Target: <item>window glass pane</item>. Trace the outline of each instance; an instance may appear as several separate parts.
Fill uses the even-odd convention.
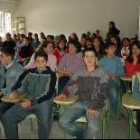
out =
[[[11,13],[2,11],[0,11],[0,35],[1,37],[5,37],[5,34],[8,32],[12,33],[11,32]]]
[[[11,13],[6,12],[5,15],[5,33],[10,32],[11,34]]]

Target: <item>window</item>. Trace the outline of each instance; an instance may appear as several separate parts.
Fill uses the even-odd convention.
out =
[[[12,33],[11,32],[11,13],[10,12],[0,11],[0,35],[1,37],[5,37],[5,34],[8,32]]]

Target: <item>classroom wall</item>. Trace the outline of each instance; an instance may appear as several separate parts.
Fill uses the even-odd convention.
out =
[[[22,1],[16,11],[16,15],[19,16],[25,16],[26,18],[26,23],[27,31],[37,32],[38,33],[42,31],[46,33],[47,34],[52,34],[57,35],[61,33],[68,35],[73,32],[79,33],[77,34],[80,35],[84,32],[90,31],[94,32],[96,29],[100,29],[102,35],[105,36],[106,33],[108,28],[108,22],[111,21],[115,21],[117,26],[121,31],[121,37],[134,37],[136,33],[137,35],[138,33],[138,8],[140,4],[140,0],[22,0]]]
[[[3,1],[5,0],[0,0],[0,10],[8,11],[12,13],[13,15],[15,11],[17,6],[18,6],[18,3],[16,3],[16,0],[15,1],[13,0],[14,1],[7,0]]]

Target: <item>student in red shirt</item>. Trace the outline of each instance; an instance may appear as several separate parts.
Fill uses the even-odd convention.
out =
[[[53,54],[56,56],[57,60],[57,65],[58,65],[62,58],[66,53],[66,40],[62,38],[58,41],[58,45],[57,48],[56,48],[53,50]]]
[[[136,72],[140,72],[140,42],[136,41],[135,41],[131,44],[130,49],[130,53],[126,60],[125,64],[126,68],[126,74],[129,76],[133,76]]]

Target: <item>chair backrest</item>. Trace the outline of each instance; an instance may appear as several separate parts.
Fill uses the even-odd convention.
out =
[[[110,110],[110,103],[109,99],[106,99],[104,103],[105,104],[103,108],[104,111]]]
[[[133,93],[133,89],[136,77],[137,77],[140,83],[140,72],[136,73],[136,74],[132,76],[132,91]],[[140,88],[139,86],[139,90],[140,92]]]
[[[59,76],[57,72],[56,71],[56,75],[57,79],[55,87],[56,91],[56,95],[58,95],[58,90],[59,80]]]
[[[132,78],[132,91],[133,93],[134,82],[135,84],[136,75],[133,75]]]

